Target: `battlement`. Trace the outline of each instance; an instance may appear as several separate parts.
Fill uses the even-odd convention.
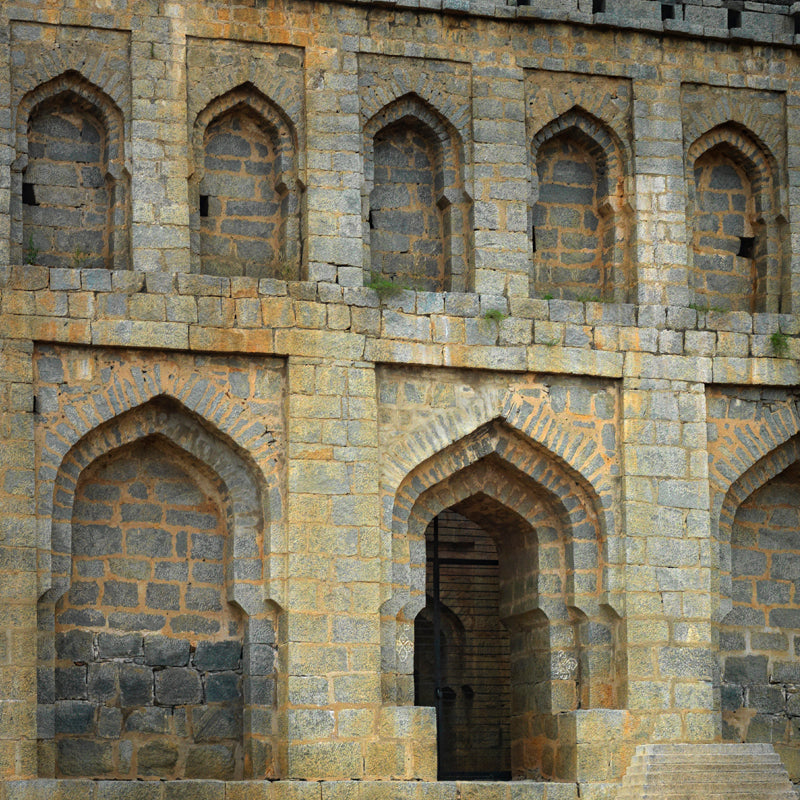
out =
[[[748,41],[789,46],[798,44],[800,5],[789,0],[767,0],[763,2],[747,2],[743,0],[531,0],[522,3],[514,0],[504,3],[487,0],[352,0],[365,5],[428,10],[522,20],[544,20],[669,34],[744,42]]]

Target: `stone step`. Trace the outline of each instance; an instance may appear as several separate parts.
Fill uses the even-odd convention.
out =
[[[617,800],[798,800],[782,763],[771,745],[729,745],[651,745],[637,747],[617,796]]]
[[[782,765],[761,765],[757,768],[724,768],[727,778],[735,776],[742,779],[746,778],[753,779],[771,778],[774,774]],[[671,779],[674,774],[674,770],[667,770],[660,766],[650,769],[645,766],[638,766],[628,769],[627,775],[663,775]],[[710,768],[720,769],[716,764],[707,764],[702,767],[697,765],[681,765],[680,770],[682,774],[692,778],[705,775]]]

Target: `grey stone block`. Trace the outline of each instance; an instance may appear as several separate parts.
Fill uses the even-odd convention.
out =
[[[55,702],[55,734],[87,734],[93,732],[96,705],[86,701],[67,700]]]
[[[86,666],[75,666],[64,668],[56,668],[54,672],[55,682],[55,696],[57,700],[72,699],[87,699],[87,670]]]
[[[237,639],[218,642],[199,642],[194,658],[194,664],[200,671],[216,671],[233,670],[238,667],[242,651],[242,645]]]
[[[729,657],[725,660],[724,679],[726,683],[743,685],[752,684],[767,683],[767,656],[744,656],[742,657]]]
[[[102,706],[98,709],[97,730],[98,737],[112,739],[118,739],[121,733],[122,727],[122,711],[118,708],[114,708]]]
[[[145,775],[171,775],[177,763],[179,756],[179,751],[176,745],[165,741],[153,741],[147,743],[137,750],[137,763],[140,774]]]
[[[195,670],[188,668],[169,667],[156,673],[156,702],[161,705],[173,706],[199,703],[202,699],[202,687],[199,674]]]
[[[144,649],[145,663],[152,666],[187,666],[190,655],[190,641],[163,636],[149,636],[144,638]]]
[[[135,634],[120,635],[104,633],[100,633],[97,638],[99,658],[134,658],[143,654],[142,641],[141,635]]]
[[[199,745],[191,747],[187,755],[185,773],[187,778],[213,778],[227,780],[234,778],[235,762],[233,748],[228,746],[216,744],[218,745]]]
[[[112,743],[94,740],[69,738],[57,741],[58,761],[59,772],[66,777],[93,776],[110,773],[114,768]]]
[[[119,665],[115,663],[96,663],[89,665],[88,680],[88,696],[90,700],[97,702],[106,702],[116,697],[118,690],[118,673]]]
[[[205,696],[208,703],[222,702],[235,700],[241,696],[241,675],[235,672],[226,671],[208,675],[205,681]]]
[[[63,633],[56,634],[56,658],[63,660],[70,660],[74,662],[88,662],[92,659],[93,634],[87,631],[74,630]]]
[[[149,667],[129,664],[120,664],[119,670],[120,702],[122,706],[133,706],[150,705],[153,701],[153,673]]]
[[[211,742],[223,739],[237,739],[241,734],[241,718],[235,707],[231,705],[226,705],[222,707],[212,707],[204,706],[191,708],[192,724],[195,741],[200,742]]]
[[[171,715],[168,709],[156,707],[146,707],[134,711],[129,714],[125,721],[125,730],[129,732],[134,732],[150,734],[165,734],[169,732],[169,724]]]

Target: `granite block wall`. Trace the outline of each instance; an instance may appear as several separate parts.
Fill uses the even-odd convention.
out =
[[[800,782],[795,709],[797,505],[800,262],[797,255],[798,92],[793,7],[771,3],[544,2],[517,6],[480,0],[390,4],[293,2],[62,4],[13,0],[0,8],[0,557],[0,795],[266,797],[612,798],[639,744],[769,742]],[[454,513],[484,534],[479,551],[497,553],[491,588],[466,564],[448,608],[451,641],[486,628],[503,634],[461,659],[453,737],[461,765],[451,775],[437,755],[437,722],[422,654],[431,641],[428,526]],[[496,767],[513,782],[462,780],[467,773]]]

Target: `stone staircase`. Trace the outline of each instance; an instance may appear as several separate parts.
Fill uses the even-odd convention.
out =
[[[785,768],[771,744],[672,744],[638,746],[618,792],[616,800],[798,800]]]

